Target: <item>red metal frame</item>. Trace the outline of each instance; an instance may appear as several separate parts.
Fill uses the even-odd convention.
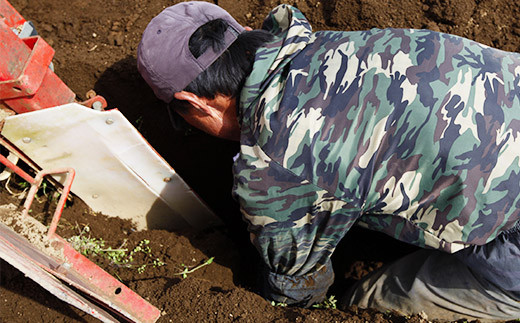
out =
[[[0,155],[0,163],[4,164],[7,167],[12,170],[23,179],[32,185],[36,183],[35,179],[28,174],[1,154]]]
[[[61,217],[66,201],[70,192],[70,190],[75,174],[75,170],[71,168],[64,168],[60,169],[56,169],[51,171],[43,170],[37,173],[37,174],[33,180],[32,184],[25,201],[24,206],[22,213],[23,216],[29,216],[29,212],[31,205],[38,190],[43,180],[46,175],[55,174],[59,174],[66,173],[67,175],[65,182],[63,186],[62,193],[59,200],[49,229],[47,234],[47,238],[50,239],[54,237],[55,232],[58,222]],[[17,170],[12,169],[18,174],[24,171],[15,165],[14,166],[19,169]]]
[[[59,236],[55,236],[53,241],[60,241],[67,263],[71,265],[71,269],[67,270],[65,274],[60,273],[56,271],[52,273],[62,279],[66,279],[68,273],[74,270],[82,281],[71,282],[72,285],[87,294],[94,297],[104,299],[104,303],[109,305],[115,311],[127,317],[132,318],[138,322],[155,322],[160,316],[160,311],[138,295],[122,283],[104,271],[73,248],[63,239]]]
[[[0,257],[12,265],[34,281],[62,300],[80,309],[104,322],[116,323],[121,322],[114,315],[101,308],[86,297],[64,283],[52,274],[48,272],[45,268],[59,268],[59,264],[52,258],[44,254],[33,245],[26,240],[11,229],[0,222]]]
[[[49,67],[55,52],[51,46],[42,38],[38,36],[20,38],[12,29],[21,28],[26,21],[10,4],[7,0],[0,0],[0,106],[5,105],[17,113],[22,113],[61,105],[75,101],[75,95],[72,91]],[[101,110],[107,106],[106,100],[100,95],[81,103],[85,106]]]
[[[34,178],[0,154],[0,162],[10,168],[18,175],[31,184],[31,188],[25,201],[22,216],[28,216],[31,205],[44,177],[51,174],[67,174],[60,198],[47,234],[47,238],[55,242],[51,245],[56,249],[63,251],[65,263],[55,268],[30,259],[48,272],[61,279],[87,294],[126,318],[140,322],[154,322],[160,317],[160,311],[138,295],[88,259],[79,253],[55,232],[58,222],[61,217],[65,203],[69,195],[75,173],[73,168],[65,168],[53,170],[40,170]]]
[[[4,18],[6,22],[11,28],[15,28],[19,26],[24,24],[26,21],[10,3],[6,0],[0,0],[0,13]]]
[[[63,168],[52,170],[40,170],[34,178],[33,178],[22,169],[13,163],[0,153],[0,162],[13,171],[23,179],[32,185],[26,198],[22,215],[29,216],[29,210],[36,194],[45,176],[53,174],[59,174],[66,173],[67,175],[63,185],[62,193],[58,202],[47,236],[48,240],[54,236],[58,221],[61,217],[67,199],[70,192],[73,180],[75,176],[75,170],[71,168]]]
[[[55,52],[40,36],[29,37],[21,39],[14,33],[4,19],[0,19],[0,101],[18,113],[22,113],[73,102],[76,96],[49,67]]]
[[[45,250],[40,250],[15,232],[0,226],[3,233],[0,237],[0,253],[19,265],[27,275],[64,300],[103,320],[112,321],[103,310],[108,310],[130,321],[143,322],[154,322],[160,317],[160,311],[113,277],[79,253],[62,238],[54,232],[60,219],[76,172],[71,168],[38,171],[34,178],[0,153],[0,163],[4,164],[31,185],[22,213],[22,218],[27,217],[34,198],[45,176],[53,174],[67,174],[57,206],[46,238],[52,241],[51,246],[63,254],[63,259],[57,259],[55,255],[48,255]],[[26,21],[10,4],[7,0],[0,0],[0,106],[7,106],[18,114],[75,102],[75,95],[49,67],[55,51],[39,35],[21,39],[12,29],[21,28]],[[45,272],[49,273],[95,299],[102,309],[86,300],[58,280],[47,279]],[[38,168],[22,152],[0,136],[0,143],[19,156],[31,167]],[[107,106],[106,100],[100,96],[94,96],[81,104],[100,110]],[[56,183],[55,179],[49,178],[52,183]],[[11,237],[9,241],[5,240],[7,236]],[[48,287],[52,282],[53,288]]]
[[[40,86],[52,60],[55,51],[42,38],[37,36],[21,39],[9,29],[9,27],[0,19],[0,42],[10,47],[4,49],[0,52],[0,56],[4,60],[0,67],[0,97],[4,100],[21,97],[34,95]]]

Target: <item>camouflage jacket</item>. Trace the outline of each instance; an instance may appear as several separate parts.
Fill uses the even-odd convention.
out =
[[[326,31],[312,32],[307,20],[297,9],[281,4],[266,17],[263,28],[272,32],[276,37],[257,52],[253,71],[248,78],[240,97],[241,151],[234,165],[235,183],[233,193],[239,201],[253,241],[266,264],[266,296],[274,301],[307,306],[321,299],[334,279],[329,259],[337,244],[355,222],[417,246],[453,252],[471,245],[482,245],[492,240],[501,232],[514,226],[520,216],[520,55],[497,50],[460,37],[425,30],[391,29],[348,32]]]

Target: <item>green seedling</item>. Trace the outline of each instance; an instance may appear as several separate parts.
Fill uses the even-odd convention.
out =
[[[44,203],[46,198],[52,202],[57,203],[61,195],[58,189],[57,189],[51,184],[47,181],[43,180],[36,194],[35,195],[35,199],[40,203]],[[27,193],[31,186],[29,182],[22,180],[19,181],[13,180],[14,187],[22,192],[16,193],[11,190],[9,186],[11,180],[10,176],[5,183],[5,187],[8,192],[12,195],[21,199],[25,197]],[[69,205],[73,198],[69,195],[66,202],[64,206],[65,208]]]
[[[133,260],[133,256],[138,253],[141,252],[147,255],[151,255],[151,249],[149,246],[150,241],[146,239],[143,239],[130,253],[128,257],[128,259],[131,263]],[[146,270],[147,266],[152,265],[153,267],[157,267],[165,265],[164,261],[163,263],[159,258],[156,258],[153,262],[140,265],[137,268],[138,273],[142,273]]]
[[[49,200],[54,203],[57,203],[61,195],[61,193],[51,184],[48,181],[44,180],[41,184],[37,194],[36,194],[35,198],[41,203],[43,203],[44,199],[45,198]],[[69,195],[67,201],[67,202],[71,202],[71,198]],[[67,203],[65,203],[65,207],[67,207]]]
[[[21,181],[17,183],[17,186],[21,189],[23,190],[26,189],[30,188],[31,184],[29,182],[25,181]]]
[[[159,258],[157,258],[151,263],[144,264],[140,265],[137,269],[138,273],[142,273],[146,270],[147,266],[151,265],[151,266],[155,267],[159,267],[165,265],[164,261],[163,263]]]
[[[288,305],[287,303],[279,302],[271,301],[271,305],[273,306],[280,307],[287,307]]]
[[[43,181],[41,185],[41,189],[42,189],[44,195],[47,196],[48,196],[47,190],[48,184],[46,181]]]
[[[331,297],[326,298],[323,302],[316,304],[315,303],[312,307],[314,308],[329,309],[334,309],[338,308],[336,306],[337,300],[336,300],[334,295],[329,296]]]
[[[127,250],[122,248],[123,244],[120,248],[114,249],[110,247],[105,248],[105,241],[101,239],[92,238],[89,233],[91,229],[87,226],[84,226],[79,235],[75,235],[67,239],[71,246],[79,252],[85,256],[95,255],[109,259],[112,262],[116,264],[121,264],[124,262]]]
[[[173,275],[181,275],[183,279],[187,278],[188,274],[195,272],[195,271],[200,269],[205,266],[209,265],[213,262],[214,258],[215,257],[211,257],[202,264],[195,267],[191,269],[187,266],[185,264],[181,264],[182,268],[183,266],[183,271],[182,271],[178,273],[174,273]]]
[[[141,131],[141,130],[143,123],[144,120],[142,116],[139,116],[135,121],[135,127],[140,133]]]
[[[137,246],[129,252],[127,248],[123,248],[126,243],[126,239],[119,248],[105,247],[105,241],[102,239],[98,239],[90,237],[90,229],[88,226],[84,226],[79,235],[73,236],[67,239],[71,246],[83,255],[88,256],[93,255],[107,259],[113,264],[119,267],[134,268],[141,274],[146,270],[147,266],[159,267],[166,264],[158,258],[154,259],[152,262],[138,265],[134,263],[134,257],[139,253],[144,253],[146,258],[151,257],[152,252],[149,246],[150,241],[146,239],[141,240]]]

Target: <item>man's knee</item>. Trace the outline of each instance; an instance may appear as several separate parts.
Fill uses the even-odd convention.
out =
[[[485,245],[479,246],[473,246],[462,250],[454,254],[458,259],[469,267],[472,272],[502,289],[510,293],[520,300],[520,221],[513,228],[507,231],[503,232],[494,240]]]
[[[343,306],[357,305],[366,308],[375,308],[381,310],[395,310],[404,314],[418,314],[422,312],[432,319],[456,320],[466,318],[486,320],[506,320],[520,318],[520,304],[514,296],[472,272],[467,266],[453,255],[431,250],[421,250],[405,257],[371,274],[360,282],[346,294],[342,301]]]

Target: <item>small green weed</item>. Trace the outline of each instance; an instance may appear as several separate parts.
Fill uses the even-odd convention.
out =
[[[199,269],[200,269],[205,266],[209,265],[213,262],[214,258],[215,257],[211,257],[203,263],[191,269],[187,266],[185,264],[181,264],[181,265],[183,268],[183,270],[182,271],[178,273],[174,273],[173,275],[181,275],[183,279],[187,278],[188,274],[192,273]]]
[[[128,255],[128,259],[131,263],[134,259],[134,255],[138,254],[139,253],[144,253],[147,259],[152,254],[151,249],[149,246],[150,241],[146,239],[142,239],[139,243]],[[157,267],[165,265],[164,261],[163,263],[159,258],[155,258],[151,263],[147,263],[139,265],[137,268],[138,273],[143,273],[146,269],[147,266],[152,265],[153,267]]]
[[[144,119],[143,116],[140,116],[135,120],[134,124],[135,128],[140,132],[141,132],[141,127],[142,129]]]
[[[330,309],[336,309],[337,307],[336,302],[337,304],[337,300],[336,300],[334,295],[329,296],[331,297],[326,298],[323,302],[316,304],[312,305],[313,308]]]
[[[43,180],[39,187],[38,191],[35,195],[35,199],[41,204],[47,200],[53,203],[57,203],[61,195],[61,190],[56,188],[47,180]],[[18,179],[13,179],[11,184],[11,177],[9,177],[5,183],[5,187],[10,194],[21,199],[26,197],[28,192],[31,187],[30,183],[24,180]],[[65,208],[72,203],[72,197],[73,196],[69,195],[66,202],[64,206]],[[19,194],[10,189],[10,185],[16,190],[20,190]]]
[[[124,262],[126,255],[127,249],[123,249],[122,247],[124,244],[120,248],[114,249],[110,247],[105,248],[105,241],[101,239],[94,238],[90,236],[90,230],[89,226],[84,226],[78,235],[72,236],[66,240],[71,244],[72,247],[85,256],[95,255],[103,257],[108,259],[112,262],[116,264],[120,264]]]
[[[67,239],[73,248],[85,256],[89,256],[93,255],[107,259],[113,264],[119,267],[134,268],[140,273],[143,273],[148,266],[158,267],[166,264],[157,258],[148,263],[140,264],[135,264],[134,259],[139,253],[143,253],[145,259],[151,258],[152,252],[149,245],[150,241],[146,239],[141,240],[138,245],[129,252],[127,248],[123,248],[126,243],[126,239],[119,248],[105,247],[105,240],[93,238],[90,235],[90,228],[86,224],[78,235],[73,236]]]
[[[52,202],[57,203],[59,201],[61,194],[60,190],[57,189],[51,184],[46,180],[44,180],[41,184],[39,189],[35,197],[40,203],[42,203],[47,199]],[[68,207],[67,202],[71,202],[71,196],[69,195],[65,204],[65,207]]]
[[[288,305],[287,303],[279,302],[271,301],[271,305],[273,306],[280,307],[287,307]]]
[[[19,188],[23,190],[23,189],[27,189],[30,188],[31,185],[26,181],[22,181],[24,180],[21,181],[17,183],[16,183]]]

